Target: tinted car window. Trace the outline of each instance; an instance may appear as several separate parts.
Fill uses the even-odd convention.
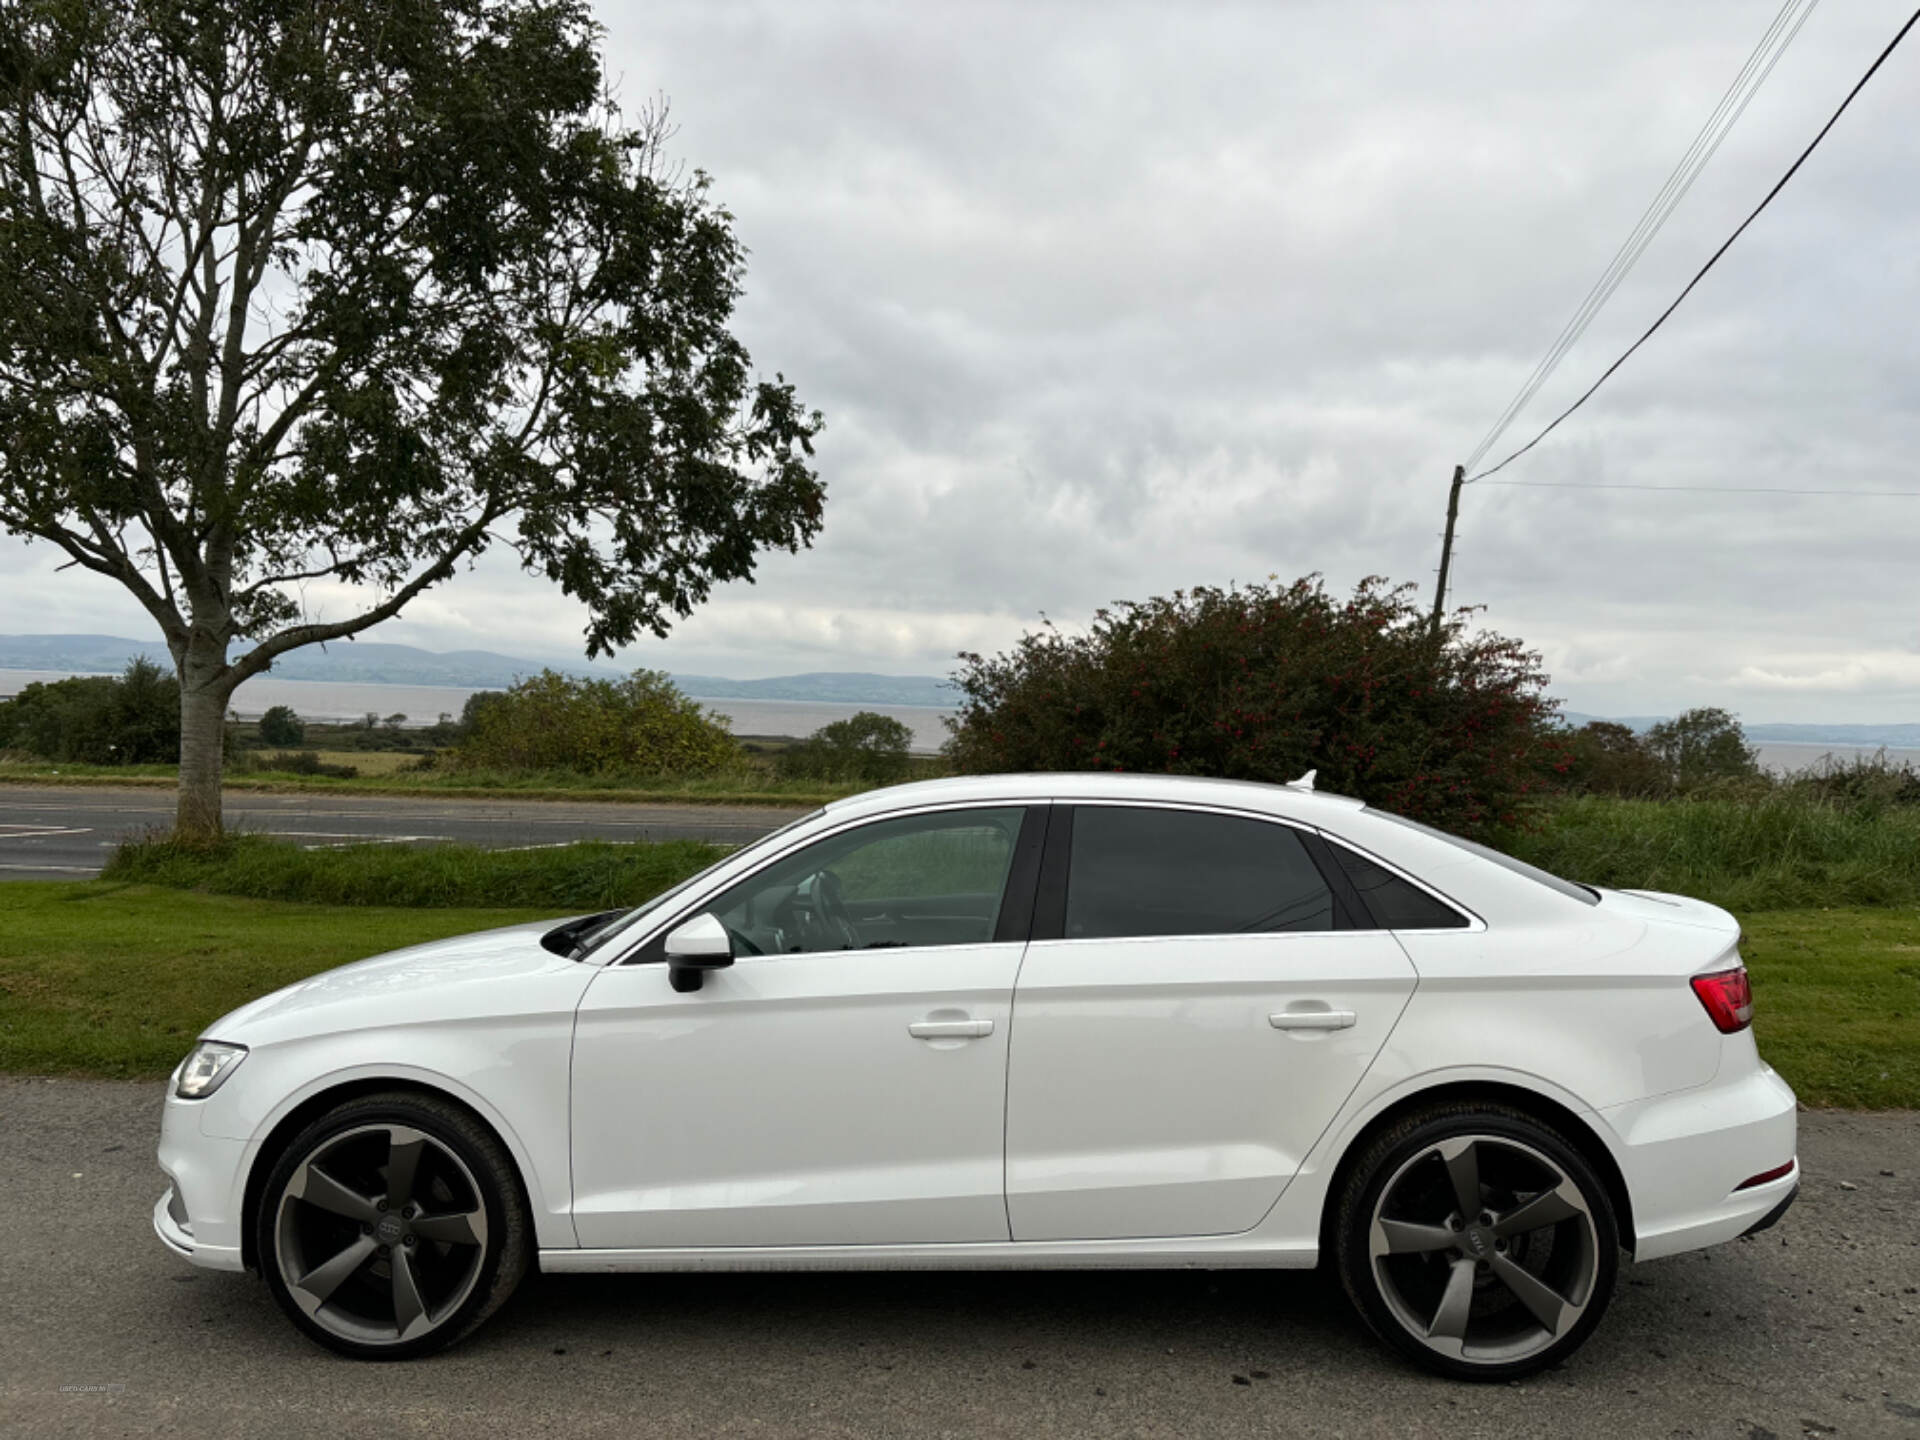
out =
[[[1328,847],[1362,899],[1376,924],[1387,929],[1463,928],[1471,924],[1467,917],[1370,860],[1339,844],[1328,841]]]
[[[877,822],[821,840],[772,865],[723,892],[708,907],[730,930],[736,955],[981,943],[992,940],[1025,810],[1021,807],[938,812]]]
[[[1081,806],[1074,813],[1064,930],[1067,939],[1175,935],[1201,935],[1334,928],[1332,895],[1296,833],[1280,824],[1222,815],[1165,809]]]

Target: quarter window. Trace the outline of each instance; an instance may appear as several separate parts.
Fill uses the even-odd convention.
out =
[[[1462,928],[1470,924],[1468,918],[1372,861],[1337,843],[1328,840],[1328,847],[1379,927],[1396,930],[1417,929]]]
[[[736,955],[985,943],[993,939],[1025,807],[938,812],[877,822],[818,841],[727,889],[707,907],[730,930]]]
[[[1335,926],[1332,894],[1295,831],[1281,824],[1210,813],[1150,808],[1082,806],[1075,809],[1063,932],[1068,939],[1332,930]]]

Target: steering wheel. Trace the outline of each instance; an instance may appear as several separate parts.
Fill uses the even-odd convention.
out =
[[[842,882],[834,871],[828,869],[817,872],[804,887],[807,893],[807,917],[810,929],[815,930],[823,948],[859,949],[863,942],[846,906]]]

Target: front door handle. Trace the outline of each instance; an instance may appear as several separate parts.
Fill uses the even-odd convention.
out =
[[[915,1038],[927,1039],[976,1038],[988,1036],[993,1032],[994,1024],[993,1019],[955,1019],[951,1020],[925,1020],[909,1023],[908,1033]]]
[[[1290,1010],[1269,1015],[1269,1023],[1274,1028],[1282,1030],[1323,1031],[1351,1028],[1356,1022],[1355,1012],[1348,1010]]]

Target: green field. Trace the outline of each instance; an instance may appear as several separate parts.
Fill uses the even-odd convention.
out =
[[[553,914],[553,909],[335,907],[98,882],[0,884],[0,1071],[117,1077],[163,1076],[207,1023],[250,998],[340,963],[398,946]],[[1745,952],[1756,982],[1760,1048],[1810,1105],[1871,1108],[1920,1107],[1920,910],[1777,910],[1748,915]]]

